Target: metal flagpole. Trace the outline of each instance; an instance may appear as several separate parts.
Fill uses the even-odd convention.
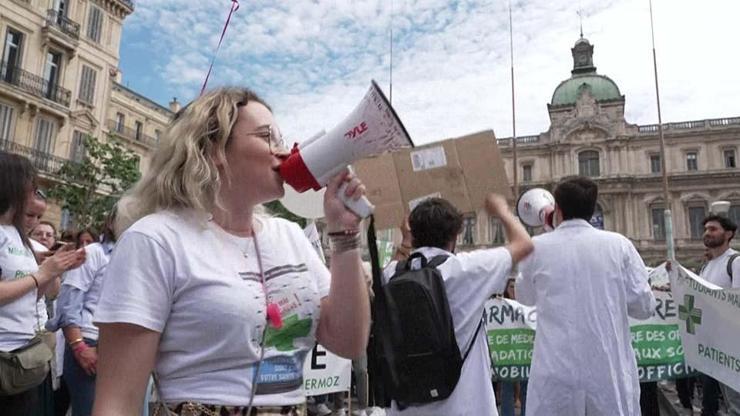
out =
[[[649,0],[652,46],[653,63],[658,123],[658,131],[659,137],[662,177],[662,181],[665,207],[664,214],[664,221],[667,255],[668,260],[675,260],[675,249],[674,245],[672,221],[671,202],[668,185],[667,167],[664,136],[663,132],[660,100],[658,76],[654,32],[652,0]]]
[[[393,59],[393,15],[394,9],[393,4],[393,0],[391,0],[390,21],[390,36],[389,40],[390,52],[389,78],[389,103],[392,105],[393,92],[392,87],[393,83],[392,79]]]
[[[515,101],[515,85],[514,72],[513,49],[513,40],[512,13],[511,0],[509,0],[510,46],[510,58],[511,80],[511,91],[512,113],[512,154],[513,176],[513,183],[514,197],[518,198],[519,194],[518,171],[517,143],[516,128]]]

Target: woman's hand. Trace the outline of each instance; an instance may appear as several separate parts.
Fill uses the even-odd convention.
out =
[[[328,232],[335,232],[349,230],[358,230],[361,219],[353,212],[347,208],[340,198],[339,189],[344,182],[348,184],[344,191],[344,195],[355,200],[360,199],[365,193],[365,187],[358,178],[348,170],[344,170],[335,176],[328,182],[324,198],[324,209]]]
[[[76,360],[80,366],[88,375],[92,376],[96,374],[97,370],[97,359],[98,361],[97,348],[95,347],[84,347],[86,348],[75,349],[73,354]]]
[[[73,251],[70,246],[69,250],[65,248],[59,250],[52,255],[43,260],[39,268],[39,277],[44,281],[39,283],[41,284],[67,271],[78,267],[83,264],[86,258],[86,253],[83,247]]]

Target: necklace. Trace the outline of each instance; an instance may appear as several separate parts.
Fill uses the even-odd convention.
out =
[[[216,223],[212,217],[208,220],[213,222],[215,226],[222,230],[227,238],[227,240],[233,243],[245,259],[249,258],[249,254],[252,242],[256,240],[255,224],[253,224],[245,237],[237,234],[232,233],[232,231],[239,232],[244,232],[242,231],[231,230]],[[256,242],[252,243],[256,245]]]
[[[249,257],[250,241],[250,237],[233,237],[233,241],[245,259]],[[252,236],[251,238],[253,239],[256,237]]]

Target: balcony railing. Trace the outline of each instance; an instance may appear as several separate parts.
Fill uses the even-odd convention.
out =
[[[38,171],[54,175],[56,175],[63,165],[70,160],[59,157],[47,152],[18,144],[14,142],[5,140],[0,140],[0,149],[12,153],[18,154],[27,157]]]
[[[709,120],[709,125],[714,127],[723,126],[736,125],[740,125],[740,117],[734,117],[730,118],[726,118],[714,119]]]
[[[155,138],[144,134],[140,130],[139,132],[135,129],[121,125],[116,120],[110,119],[108,123],[109,132],[114,135],[121,137],[130,141],[139,142],[151,147],[156,147],[159,141]]]
[[[19,67],[9,65],[5,62],[0,62],[0,82],[12,85],[21,90],[28,93],[41,98],[45,98],[60,104],[69,108],[71,93],[69,90],[61,87],[50,81],[26,71]]]
[[[539,140],[539,135],[532,135],[526,136],[517,137],[516,141],[518,145],[521,144],[526,144],[537,143]],[[511,145],[512,138],[502,138],[497,140],[497,144],[503,146],[507,146]]]
[[[47,13],[47,25],[56,27],[64,33],[69,36],[75,39],[79,39],[80,31],[80,25],[67,17],[57,10],[49,9]]]
[[[709,127],[725,127],[733,125],[740,126],[740,117],[734,117],[730,118],[725,118],[705,120],[687,121],[683,122],[667,123],[663,124],[663,130],[667,131],[672,130],[701,129]],[[653,134],[658,132],[658,127],[657,123],[652,125],[648,125],[638,126],[638,133]]]
[[[127,6],[131,9],[133,10],[134,8],[134,4],[133,0],[119,0],[119,1]]]

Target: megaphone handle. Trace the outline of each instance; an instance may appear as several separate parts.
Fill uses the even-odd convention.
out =
[[[373,213],[375,206],[364,196],[357,200],[355,200],[351,197],[348,197],[344,194],[349,183],[345,182],[339,187],[338,191],[338,195],[346,207],[363,219],[368,217]]]

